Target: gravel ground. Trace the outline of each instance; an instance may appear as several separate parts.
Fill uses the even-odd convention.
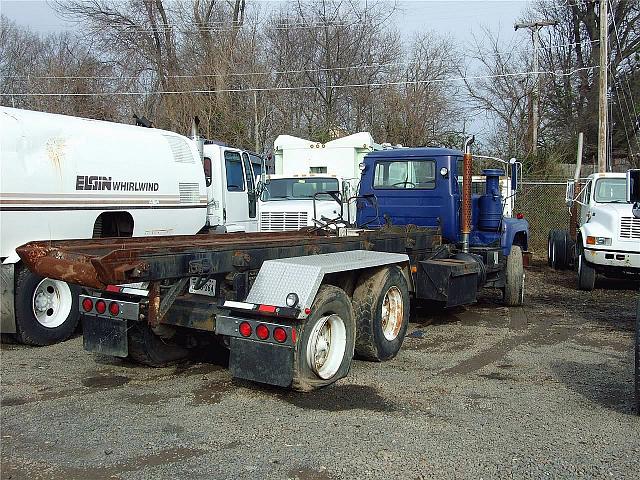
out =
[[[572,272],[551,272],[540,262],[527,271],[527,306],[508,309],[489,296],[470,308],[435,313],[418,308],[404,346],[397,358],[382,364],[355,361],[349,377],[330,387],[306,395],[233,380],[222,364],[191,362],[157,370],[83,352],[81,336],[45,349],[3,344],[0,356],[2,377],[1,426],[2,479],[205,478],[285,478],[310,479],[363,478],[640,478],[640,419],[634,413],[632,332],[637,292],[634,284],[602,279],[593,293],[577,292]]]

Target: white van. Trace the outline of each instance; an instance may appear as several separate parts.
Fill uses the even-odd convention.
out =
[[[251,210],[256,201],[253,168],[245,163],[246,152],[222,145],[204,145],[205,164],[194,141],[176,133],[155,129],[4,107],[0,107],[0,254],[2,287],[0,332],[14,334],[21,342],[37,345],[49,344],[68,338],[76,328],[78,320],[78,289],[63,282],[40,278],[24,268],[15,252],[16,247],[33,240],[194,234],[209,228],[219,231],[257,230],[257,212]]]

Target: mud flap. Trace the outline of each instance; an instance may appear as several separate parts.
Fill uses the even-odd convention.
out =
[[[231,373],[234,377],[277,386],[288,387],[292,384],[293,374],[294,351],[292,347],[263,342],[242,339],[237,337],[230,337],[230,349],[229,368]]]
[[[123,357],[128,357],[127,320],[112,319],[92,316],[83,316],[83,346],[86,351],[112,356]]]

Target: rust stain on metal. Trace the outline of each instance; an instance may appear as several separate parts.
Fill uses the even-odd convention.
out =
[[[62,170],[61,165],[64,160],[65,156],[66,143],[64,139],[56,138],[52,138],[47,141],[46,147],[47,155],[52,164],[60,176],[62,176]]]
[[[156,327],[159,323],[160,301],[160,286],[159,282],[151,282],[148,296],[149,300],[148,323],[151,327]]]

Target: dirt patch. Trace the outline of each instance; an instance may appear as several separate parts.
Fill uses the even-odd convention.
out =
[[[287,392],[280,395],[281,399],[291,404],[304,409],[330,411],[332,412],[358,409],[379,412],[392,412],[398,410],[397,406],[392,402],[386,399],[373,387],[364,385],[346,385],[335,384],[321,389],[306,393],[294,392]]]

